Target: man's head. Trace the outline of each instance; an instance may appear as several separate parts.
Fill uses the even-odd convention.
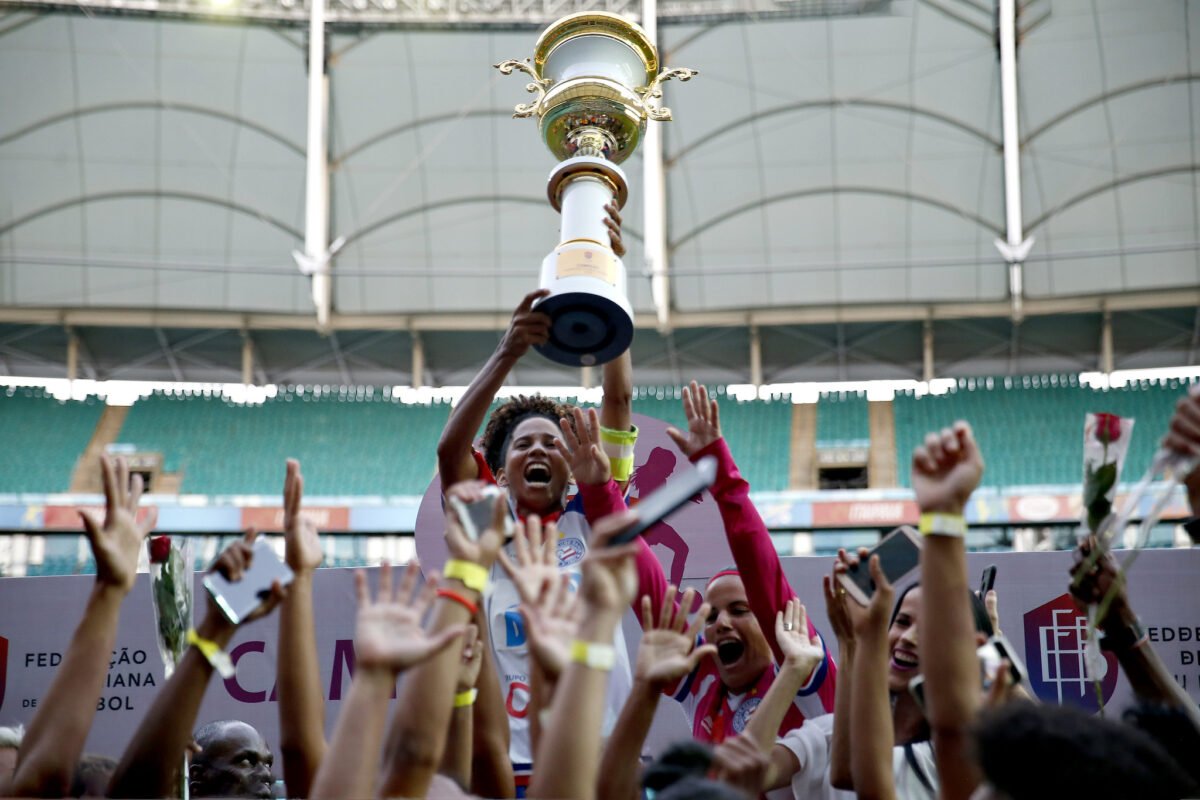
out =
[[[692,739],[674,741],[664,749],[657,758],[646,767],[642,774],[642,785],[646,789],[657,794],[662,792],[672,785],[687,777],[705,777],[713,761],[713,751],[708,745]]]
[[[733,570],[722,570],[710,581],[704,598],[711,606],[704,630],[704,640],[717,646],[716,662],[720,680],[731,692],[742,693],[753,686],[772,662],[772,652],[757,620],[751,609],[742,580]]]
[[[1194,794],[1198,788],[1151,737],[1128,725],[1091,716],[1074,708],[1014,701],[982,717],[976,729],[976,746],[985,781],[974,796],[975,800],[1056,800],[1070,796],[1097,800],[1138,798],[1142,800],[1173,800]]]
[[[107,796],[107,788],[111,778],[117,767],[117,763],[113,758],[92,754],[85,754],[79,760],[72,780],[71,797],[84,798],[103,798]]]
[[[14,774],[17,765],[19,749],[24,735],[24,726],[18,725],[0,727],[0,786],[4,785]]]
[[[274,779],[272,771],[273,756],[260,734],[251,726],[241,721],[227,720],[207,724],[195,733],[194,739],[201,751],[192,758],[189,774],[189,781],[192,797],[242,797],[271,798]]]
[[[559,419],[570,418],[569,408],[543,396],[518,396],[505,403],[490,416],[481,441],[485,459],[500,485],[507,487],[521,514],[535,513],[544,514],[561,510],[570,476],[570,466],[553,443],[561,436]]]

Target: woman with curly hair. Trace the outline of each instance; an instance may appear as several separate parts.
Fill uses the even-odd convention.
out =
[[[556,523],[558,539],[555,546],[559,571],[575,572],[587,549],[592,522],[625,508],[621,484],[630,476],[636,432],[631,419],[632,377],[628,352],[603,367],[601,411],[564,405],[544,396],[518,396],[503,404],[488,417],[488,410],[508,375],[531,347],[548,341],[552,321],[534,307],[549,292],[540,289],[522,298],[498,347],[474,379],[447,422],[438,445],[439,472],[443,488],[465,480],[483,480],[506,488],[512,514],[521,519],[534,516]],[[475,751],[491,754],[488,767],[501,772],[499,753],[505,753],[516,774],[518,789],[525,783],[532,762],[529,657],[524,621],[517,609],[521,599],[512,580],[496,566],[490,577],[492,589],[480,612],[486,615],[480,626],[489,630],[491,646],[487,651],[497,670],[502,697],[485,697],[496,681],[480,680],[474,716]],[[620,630],[614,638],[615,664],[609,686],[604,730],[609,730],[631,687],[629,659]],[[642,542],[637,561],[642,588],[659,596],[665,591],[665,577],[649,547]],[[607,223],[614,252],[623,255],[617,210],[610,205]],[[487,423],[477,451],[473,438],[487,417]],[[496,740],[495,731],[510,733],[507,746]],[[496,718],[506,712],[506,722]]]

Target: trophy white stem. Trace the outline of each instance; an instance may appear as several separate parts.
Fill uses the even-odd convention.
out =
[[[561,210],[560,243],[585,240],[607,248],[609,244],[608,230],[603,222],[607,215],[604,206],[613,201],[614,193],[611,185],[599,177],[591,176],[581,176],[571,179],[562,191]]]
[[[624,265],[611,249],[608,228],[603,224],[608,215],[604,206],[611,202],[623,205],[627,192],[627,183],[621,169],[604,158],[583,154],[563,161],[551,173],[547,189],[551,202],[561,213],[560,243],[542,262],[540,286],[551,290],[551,295],[539,302],[537,308],[551,317],[552,323],[549,342],[537,348],[542,354],[557,362],[573,366],[591,366],[605,363],[626,351],[633,336],[633,313],[626,296],[627,280]]]

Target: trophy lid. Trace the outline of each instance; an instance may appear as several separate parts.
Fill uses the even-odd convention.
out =
[[[534,64],[539,76],[544,77],[543,70],[551,53],[563,43],[580,36],[599,35],[613,38],[627,45],[639,55],[645,67],[645,85],[649,85],[658,74],[659,66],[657,50],[643,29],[635,23],[619,15],[607,12],[594,11],[571,14],[556,21],[543,31],[536,44],[534,54]]]

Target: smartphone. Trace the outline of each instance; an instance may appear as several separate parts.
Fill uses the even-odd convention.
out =
[[[502,493],[498,486],[490,485],[483,488],[483,496],[480,500],[468,503],[455,496],[449,497],[449,503],[465,533],[471,540],[477,540],[492,523],[495,504],[500,498]],[[511,515],[505,514],[505,528],[501,533],[507,539],[512,533],[512,522]]]
[[[921,711],[925,713],[926,709],[924,690],[924,675],[917,675],[908,682],[908,689]]]
[[[999,672],[1002,660],[1007,660],[1009,664],[1009,684],[1014,687],[1025,680],[1026,671],[1025,666],[1011,645],[1001,633],[992,637],[977,649],[979,659],[982,684],[985,691],[989,689],[995,681],[996,677]]]
[[[997,568],[994,564],[986,567],[983,571],[981,575],[980,587],[978,595],[982,599],[986,598],[987,593],[994,588],[997,572]]]
[[[292,582],[294,575],[288,566],[281,561],[268,541],[260,538],[253,544],[253,555],[249,568],[245,570],[240,581],[231,582],[218,572],[212,572],[205,575],[203,584],[228,620],[235,625],[239,624],[257,609],[270,594],[273,582],[278,581],[285,587]]]
[[[916,530],[909,526],[901,526],[890,533],[857,564],[838,576],[840,582],[850,596],[863,606],[868,605],[876,587],[870,575],[868,564],[871,556],[879,555],[881,569],[888,581],[894,584],[919,566],[921,539]]]
[[[636,507],[638,518],[632,527],[616,536],[608,543],[611,547],[632,541],[642,533],[677,510],[696,495],[711,486],[715,480],[718,460],[712,456],[705,456],[695,463],[693,467],[674,475],[658,489],[640,500]]]

